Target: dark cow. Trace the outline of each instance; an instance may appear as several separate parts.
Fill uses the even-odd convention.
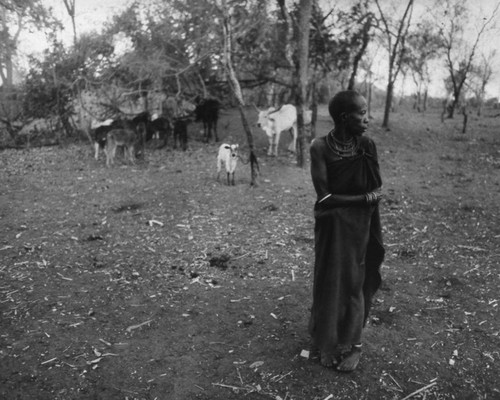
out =
[[[173,126],[173,146],[176,150],[178,142],[183,151],[187,151],[188,137],[187,127],[189,119],[187,118],[175,118]]]
[[[148,142],[153,139],[157,139],[161,141],[161,143],[157,148],[162,148],[166,146],[168,141],[168,137],[172,135],[173,128],[172,123],[170,119],[162,116],[158,117],[159,116],[154,115],[152,120],[145,123],[141,123],[140,131],[144,132],[145,141]]]
[[[219,119],[220,102],[215,99],[197,99],[196,103],[195,114],[195,120],[199,122],[200,120],[203,124],[204,130],[204,138],[205,142],[209,142],[212,136],[212,130],[214,134],[215,142],[218,142],[217,127],[218,117]]]
[[[136,148],[137,152],[143,155],[144,151],[144,143],[147,138],[147,134],[145,137],[143,130],[138,128],[141,124],[147,126],[149,119],[149,112],[143,112],[130,119],[108,119],[93,129],[93,136],[95,152],[95,159],[98,160],[99,153],[99,149],[105,149],[108,133],[113,130],[118,129],[134,131],[136,134],[141,135],[140,139]]]

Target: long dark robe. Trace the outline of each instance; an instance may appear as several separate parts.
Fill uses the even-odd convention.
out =
[[[309,329],[314,343],[319,350],[329,352],[334,351],[337,345],[357,344],[361,342],[361,334],[367,318],[373,296],[381,284],[380,267],[384,257],[384,252],[378,204],[374,206],[363,205],[334,207],[316,203],[314,211],[315,215],[315,261],[313,295],[313,301]],[[358,154],[352,157],[328,161],[327,169],[329,192],[333,194],[354,195],[361,195],[381,187],[381,180],[375,144],[370,138],[360,137]]]

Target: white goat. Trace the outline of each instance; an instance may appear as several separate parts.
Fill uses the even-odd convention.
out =
[[[219,176],[222,168],[222,164],[224,163],[227,174],[227,185],[235,185],[234,175],[237,164],[237,160],[239,156],[238,152],[239,144],[227,144],[223,143],[219,148],[217,160],[217,180],[219,180]]]
[[[256,110],[259,112],[257,126],[264,130],[269,139],[269,148],[267,154],[277,156],[280,135],[282,131],[288,130],[292,130],[292,140],[287,149],[294,154],[296,150],[297,132],[297,112],[296,107],[290,104],[285,104],[278,109],[271,107],[266,110]],[[306,109],[304,117],[306,125],[311,123],[311,111]]]

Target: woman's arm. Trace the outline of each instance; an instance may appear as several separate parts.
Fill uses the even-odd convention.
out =
[[[311,164],[310,169],[312,180],[317,196],[317,201],[322,199],[329,194],[328,187],[327,170],[325,156],[325,144],[324,140],[319,138],[314,140],[311,144],[310,149],[310,154]]]
[[[382,196],[379,190],[361,195],[350,195],[330,194],[318,200],[318,206],[325,208],[330,208],[350,206],[367,206],[374,205],[378,204]]]
[[[313,141],[310,148],[311,164],[311,174],[313,183],[317,196],[317,204],[326,208],[346,206],[363,206],[376,204],[380,201],[381,195],[379,190],[370,193],[359,195],[347,195],[330,193],[328,189],[328,183],[325,151],[327,151],[325,140],[318,139]]]

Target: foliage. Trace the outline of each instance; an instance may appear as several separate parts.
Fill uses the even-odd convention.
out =
[[[53,49],[45,52],[45,58],[41,61],[34,58],[31,59],[31,67],[25,82],[25,87],[24,112],[26,117],[31,118],[46,118],[52,116],[58,116],[67,130],[67,122],[73,111],[71,103],[73,96],[72,85],[75,80],[77,75],[77,71],[81,64],[81,59],[69,55],[60,43],[54,43]]]
[[[477,114],[481,115],[482,108],[485,98],[486,85],[488,84],[493,74],[493,61],[496,55],[496,50],[492,50],[488,55],[482,54],[480,60],[472,66],[468,84],[468,87],[473,94],[477,109]]]
[[[441,5],[435,17],[439,18],[442,25],[441,34],[445,49],[445,64],[449,74],[446,82],[450,87],[454,99],[449,109],[448,117],[453,118],[455,109],[463,95],[462,91],[465,87],[476,58],[477,49],[482,37],[492,24],[492,21],[497,14],[500,4],[497,4],[491,14],[488,18],[483,18],[479,21],[473,19],[467,5],[466,0],[450,0]],[[466,28],[471,26],[474,23],[476,32],[471,41],[470,34]]]
[[[146,93],[160,96],[177,95],[193,100],[197,95],[216,97],[231,105],[235,104],[229,88],[227,72],[224,68],[223,2],[228,6],[232,39],[231,57],[236,77],[241,85],[246,102],[279,104],[295,100],[296,82],[294,78],[299,62],[299,1],[233,0],[222,1],[200,0],[146,0],[133,2],[113,17],[102,31],[79,35],[70,47],[47,52],[43,60],[34,61],[25,86],[35,95],[27,97],[26,110],[29,115],[42,115],[48,112],[66,114],[70,109],[57,109],[67,96],[78,97],[83,89],[110,96],[104,100],[117,107],[121,94],[126,93],[129,99],[142,99]],[[436,7],[436,22],[427,15],[422,16],[414,27],[409,23],[413,8],[413,0],[400,4],[396,1],[378,2],[357,0],[348,3],[314,1],[309,28],[309,82],[307,102],[313,110],[318,99],[325,102],[336,88],[357,88],[358,76],[364,73],[372,83],[372,61],[366,62],[367,55],[383,42],[389,53],[390,70],[387,79],[387,93],[392,92],[400,71],[413,76],[418,98],[425,93],[430,79],[429,62],[444,55],[440,50],[447,43],[446,39],[453,40],[450,56],[450,85],[457,91],[457,82],[470,75],[474,64],[463,63],[468,49],[464,27],[468,24],[467,3],[461,0],[448,0]],[[47,25],[48,15],[40,10],[39,16],[33,15],[36,6],[41,6],[41,0],[28,0],[21,2],[1,1],[0,7],[13,23],[20,9],[13,6],[18,3],[31,6],[24,15],[37,26],[49,26],[55,32],[58,28],[54,21]],[[63,0],[71,17],[79,13],[74,0]],[[471,76],[462,84],[470,87],[479,85],[480,78]],[[0,41],[0,64],[8,46],[9,40]],[[402,8],[407,4],[407,12],[402,20]],[[4,29],[1,34],[13,33]],[[121,93],[113,98],[112,93]]]
[[[399,73],[404,65],[403,61],[405,57],[406,49],[405,43],[407,38],[413,14],[413,0],[409,0],[404,9],[404,13],[400,16],[394,11],[383,10],[379,0],[375,0],[381,23],[381,29],[382,33],[385,38],[385,43],[388,53],[388,72],[386,98],[383,123],[383,127],[389,128],[389,115],[392,104],[394,85]]]
[[[52,17],[50,10],[45,7],[42,0],[2,0],[0,3],[0,78],[3,85],[12,86],[13,82],[13,66],[14,58],[17,53],[18,42],[19,36],[22,30],[27,28],[39,30],[49,29],[56,29],[60,27],[59,22]]]
[[[210,2],[188,1],[174,1],[167,4],[160,4],[145,6],[141,3],[135,2],[120,14],[114,17],[111,26],[106,30],[107,35],[122,34],[131,41],[132,47],[122,58],[114,71],[120,83],[129,87],[159,89],[172,93],[184,90],[194,93],[193,82],[199,82],[199,75],[203,81],[212,81],[218,68],[214,68],[214,59],[210,59],[209,55],[220,55],[222,47],[221,34],[216,32],[213,21],[204,17],[206,13],[218,12],[215,5]]]
[[[404,55],[402,61],[404,65],[410,72],[413,78],[416,88],[417,103],[416,106],[420,108],[422,92],[427,93],[431,78],[431,74],[429,68],[429,63],[438,57],[443,54],[444,43],[435,25],[426,19],[421,22],[417,23],[409,33],[405,43],[406,45]],[[424,102],[424,110],[426,106]]]

